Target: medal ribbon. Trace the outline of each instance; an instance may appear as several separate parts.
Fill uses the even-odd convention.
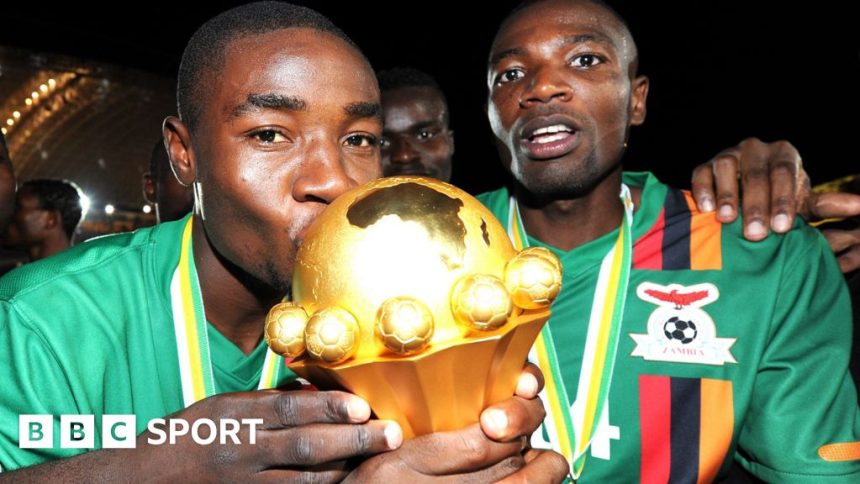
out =
[[[179,263],[174,273],[171,283],[171,300],[181,381],[184,403],[186,407],[217,392],[212,367],[207,324],[200,287],[193,255],[191,239],[193,217],[190,217],[183,230]],[[267,349],[258,389],[268,389],[277,386],[280,371],[284,364],[282,357]]]
[[[622,184],[620,195],[624,208],[623,222],[614,245],[602,260],[590,316],[575,402],[571,407],[559,364],[555,345],[549,323],[544,326],[534,346],[538,364],[545,377],[546,404],[552,425],[545,425],[554,449],[562,454],[570,463],[572,478],[579,479],[585,464],[586,455],[607,401],[615,361],[631,266],[633,205],[628,187]],[[529,245],[527,237],[515,198],[511,196],[509,202],[509,214],[508,233],[518,251]]]

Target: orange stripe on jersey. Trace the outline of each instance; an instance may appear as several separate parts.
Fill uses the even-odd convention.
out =
[[[715,220],[715,213],[702,213],[697,210],[694,199],[689,191],[684,191],[684,196],[691,213],[690,240],[690,265],[692,270],[721,270],[722,266],[721,249],[721,232],[722,224]]]
[[[728,453],[732,441],[734,420],[733,397],[732,381],[709,379],[701,379],[700,446],[698,483],[708,483],[714,481]]]
[[[818,454],[823,460],[831,462],[838,462],[860,460],[860,442],[847,442],[843,443],[835,443],[821,446],[818,450]]]

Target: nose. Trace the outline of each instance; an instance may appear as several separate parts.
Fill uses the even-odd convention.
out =
[[[316,202],[328,204],[340,195],[357,185],[356,181],[350,177],[346,169],[339,145],[335,142],[319,141],[314,143],[299,166],[299,172],[293,184],[293,198],[300,202]]]
[[[524,108],[531,107],[538,104],[545,104],[554,101],[568,102],[572,97],[572,88],[559,70],[552,67],[545,67],[534,72],[520,98],[520,106]]]
[[[411,141],[405,137],[391,137],[389,151],[390,164],[408,164],[413,163],[419,160],[420,156],[418,152],[414,147]]]

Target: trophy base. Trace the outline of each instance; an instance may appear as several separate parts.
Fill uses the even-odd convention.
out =
[[[480,412],[488,406],[511,397],[531,347],[550,314],[550,309],[525,311],[510,320],[510,330],[463,343],[431,348],[423,353],[404,357],[381,357],[373,361],[348,362],[336,367],[328,367],[300,358],[289,364],[290,369],[322,390],[346,390],[367,400],[378,418],[394,420],[401,425],[405,438],[441,431],[456,430],[479,421]]]

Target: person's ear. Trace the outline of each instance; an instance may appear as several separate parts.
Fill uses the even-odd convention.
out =
[[[62,218],[60,212],[57,210],[47,210],[43,212],[45,215],[43,219],[43,228],[46,230],[53,230],[58,226],[62,226]]]
[[[169,116],[164,121],[162,130],[166,149],[170,162],[171,168],[180,184],[187,187],[192,185],[196,180],[196,176],[197,167],[191,140],[191,133],[187,126],[177,117],[173,116]]]
[[[630,98],[629,115],[630,125],[637,126],[644,123],[646,115],[646,105],[649,88],[649,79],[645,76],[638,76],[632,80],[632,90]]]
[[[157,202],[156,185],[154,181],[151,173],[145,173],[143,176],[143,194],[146,201],[151,204],[155,204]]]

